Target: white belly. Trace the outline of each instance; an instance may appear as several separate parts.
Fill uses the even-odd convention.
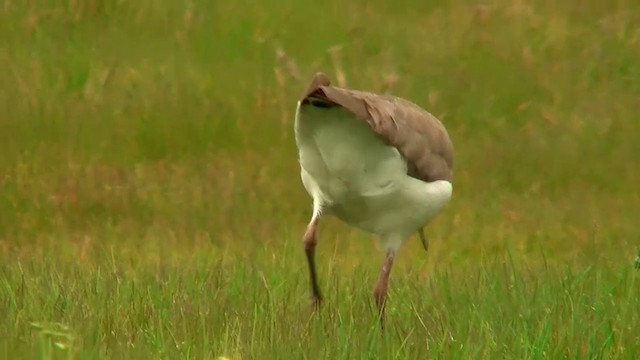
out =
[[[301,177],[305,188],[315,201],[319,201],[322,209],[349,224],[367,232],[378,235],[394,247],[430,221],[448,202],[452,193],[452,184],[446,181],[424,182],[408,176],[406,163],[396,149],[383,143],[364,122],[354,118],[341,108],[326,109],[309,106],[297,108],[295,131],[301,169]]]

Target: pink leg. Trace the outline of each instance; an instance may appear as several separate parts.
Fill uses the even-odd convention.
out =
[[[303,240],[304,242],[304,247],[307,259],[309,269],[311,286],[312,300],[312,306],[314,310],[318,310],[319,307],[322,300],[322,296],[319,287],[317,277],[315,262],[315,257],[316,235],[319,218],[318,216],[314,216],[306,229]]]
[[[373,293],[378,309],[380,320],[380,325],[383,330],[385,326],[385,310],[386,300],[389,278],[395,255],[394,251],[388,251],[384,263],[376,285],[374,289]]]

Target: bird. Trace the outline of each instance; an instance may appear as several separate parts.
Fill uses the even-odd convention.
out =
[[[317,72],[303,95],[297,102],[294,124],[295,139],[302,183],[312,200],[312,213],[303,236],[303,241],[310,279],[312,308],[316,312],[324,299],[318,283],[315,259],[318,223],[322,217],[333,216],[350,226],[378,237],[384,251],[382,265],[373,293],[381,328],[385,328],[385,308],[390,275],[395,256],[403,243],[417,233],[426,252],[430,245],[424,229],[443,209],[450,201],[453,191],[453,175],[454,147],[445,126],[434,116],[411,101],[395,96],[334,86],[324,72]]]

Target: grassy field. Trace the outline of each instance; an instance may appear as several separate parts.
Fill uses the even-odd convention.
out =
[[[640,3],[633,0],[604,1],[490,0],[486,2],[401,0],[306,3],[292,0],[257,2],[237,1],[3,0],[0,7],[0,359],[214,359],[220,355],[232,359],[640,359],[640,271],[633,268],[640,246],[640,161]],[[416,237],[402,247],[391,276],[387,332],[379,331],[371,293],[383,258],[377,241],[330,218],[321,223],[317,260],[326,303],[318,317],[310,315],[308,276],[301,239],[312,205],[300,182],[293,132],[295,102],[317,70],[325,71],[336,83],[406,97],[425,107],[445,123],[456,148],[453,200],[428,228],[432,248],[425,253]]]

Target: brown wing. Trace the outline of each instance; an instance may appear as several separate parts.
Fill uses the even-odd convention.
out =
[[[438,119],[412,102],[396,97],[340,88],[331,85],[329,80],[323,73],[317,73],[309,88],[301,100],[302,104],[311,104],[324,107],[341,106],[354,114],[356,118],[365,121],[378,136],[387,144],[395,147],[406,160],[408,165],[408,175],[427,182],[439,180],[452,181],[454,150],[446,129]]]

